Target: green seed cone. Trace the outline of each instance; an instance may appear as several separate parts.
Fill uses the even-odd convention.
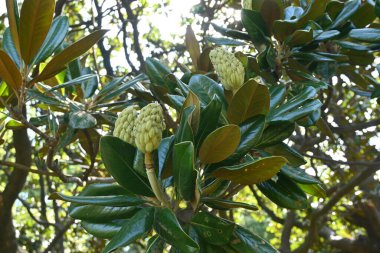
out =
[[[236,58],[234,54],[224,49],[219,47],[212,50],[209,55],[214,68],[220,79],[222,84],[226,90],[236,91],[243,85],[245,72],[243,64]]]
[[[114,130],[113,135],[134,146],[135,146],[135,140],[134,131],[135,123],[137,119],[137,111],[134,106],[130,106],[126,108],[119,114],[119,115],[115,123],[115,127]]]
[[[150,153],[154,150],[158,148],[159,145],[162,138],[162,132],[165,128],[165,126],[162,109],[160,105],[156,103],[151,103],[141,109],[140,113],[135,123],[135,140],[136,146],[141,152],[146,153]]]

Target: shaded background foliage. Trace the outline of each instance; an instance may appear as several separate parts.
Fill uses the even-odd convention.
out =
[[[321,132],[315,128],[296,128],[296,134],[289,138],[289,143],[310,159],[305,167],[310,167],[309,172],[322,180],[326,185],[327,199],[311,197],[312,204],[309,209],[301,211],[288,211],[278,207],[255,191],[247,188],[236,200],[255,203],[262,208],[259,212],[235,211],[234,218],[240,223],[257,232],[284,252],[303,246],[306,250],[310,248],[315,252],[371,252],[371,247],[378,247],[380,220],[380,198],[379,175],[374,173],[380,165],[379,105],[376,99],[371,99],[362,89],[360,76],[352,76],[343,73],[337,76],[326,76],[326,80],[330,85],[326,91],[320,93],[320,99],[323,103],[322,117],[328,124],[332,132]],[[64,15],[69,17],[70,28],[68,43],[76,41],[85,34],[100,28],[112,28],[111,33],[97,43],[97,47],[80,60],[94,67],[93,71],[100,74],[102,84],[114,77],[137,75],[143,71],[146,57],[153,56],[161,59],[174,69],[192,65],[184,42],[187,24],[191,24],[202,47],[212,44],[205,37],[216,34],[211,22],[230,28],[242,29],[238,13],[240,9],[240,1],[200,1],[183,17],[181,30],[175,31],[172,38],[163,39],[159,30],[162,25],[151,18],[156,13],[171,15],[170,1],[130,1],[126,0],[114,1],[80,1],[58,0],[55,15]],[[5,164],[0,167],[0,191],[4,190],[7,185],[16,189],[18,184],[22,189],[12,210],[15,229],[19,248],[27,252],[99,252],[105,246],[105,241],[94,238],[87,233],[67,215],[68,204],[59,201],[46,199],[49,194],[56,191],[68,194],[80,192],[82,187],[68,179],[64,184],[60,179],[48,174],[44,163],[39,160],[39,152],[44,149],[42,140],[33,138],[33,161],[40,173],[29,173],[25,186],[12,179],[12,169]],[[65,175],[80,175],[91,167],[97,166],[91,176],[102,177],[108,176],[96,156],[96,140],[98,133],[82,131],[78,135],[79,139],[65,147],[57,155]],[[20,141],[11,131],[3,131],[0,155],[0,161],[13,160]],[[374,17],[372,27],[379,27],[374,8],[369,8],[365,13],[361,13],[359,17]],[[379,75],[376,66],[366,66],[361,72],[376,79]],[[377,57],[377,53],[360,52],[365,56],[358,60],[363,61],[369,58]],[[137,244],[129,247],[128,252],[140,252],[142,246]],[[0,30],[4,30],[5,14],[1,14]],[[15,122],[8,122],[4,128],[13,130]],[[305,233],[314,235],[305,241]],[[308,1],[294,1],[298,4],[303,4]],[[283,1],[290,5],[292,1]],[[326,68],[335,67],[326,64]],[[328,69],[321,73],[329,73]],[[0,198],[0,208],[3,203]]]

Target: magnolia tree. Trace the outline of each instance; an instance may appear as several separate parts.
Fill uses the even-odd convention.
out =
[[[361,91],[376,99],[380,94],[380,85],[358,74],[375,59],[366,55],[367,50],[378,50],[380,30],[371,25],[373,19],[355,15],[362,7],[361,0],[352,0],[345,3],[325,0],[302,1],[297,5],[286,6],[281,0],[243,1],[241,13],[242,31],[213,25],[225,38],[209,38],[216,46],[201,49],[191,28],[187,30],[186,45],[191,57],[193,67],[180,66],[182,71],[173,73],[169,67],[152,57],[145,60],[145,73],[129,79],[121,77],[102,84],[92,70],[85,66],[86,58],[79,60],[107,31],[98,30],[69,46],[63,42],[68,30],[68,19],[60,16],[53,19],[54,0],[25,0],[19,16],[16,1],[7,0],[9,26],[3,36],[3,48],[0,52],[1,101],[5,117],[1,118],[2,126],[12,127],[16,156],[15,163],[6,160],[0,163],[16,168],[10,179],[14,178],[21,189],[34,158],[39,173],[55,176],[66,183],[86,184],[82,192],[76,196],[58,192],[51,195],[50,199],[71,202],[68,212],[71,217],[80,221],[83,228],[95,237],[110,239],[102,252],[110,252],[135,243],[143,243],[147,252],[278,252],[275,248],[255,233],[235,223],[233,214],[235,209],[246,209],[253,212],[261,212],[254,204],[236,201],[236,197],[249,187],[255,194],[262,194],[280,207],[288,209],[306,209],[310,207],[311,196],[322,198],[326,196],[323,183],[305,172],[305,159],[287,140],[299,129],[317,127],[321,133],[334,138],[328,125],[321,117],[321,102],[333,76],[343,73],[359,83],[363,79],[368,85],[361,86]],[[74,173],[63,166],[57,158],[64,159],[60,152],[77,141],[89,158],[79,162],[86,169],[81,173]],[[5,231],[11,231],[10,210],[19,192],[6,190],[3,194],[4,203],[0,210],[0,223]],[[0,233],[0,251],[15,252],[11,234]],[[33,131],[35,140],[44,144],[33,152],[26,129]],[[296,252],[307,252],[312,235],[308,234]],[[98,173],[96,166],[104,166],[108,174]],[[375,10],[380,5],[370,2],[364,4]],[[244,46],[242,51],[234,50],[236,46]],[[328,204],[335,205],[333,197]]]

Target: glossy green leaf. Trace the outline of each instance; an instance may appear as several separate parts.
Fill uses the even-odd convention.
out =
[[[31,65],[40,63],[41,62],[45,60],[53,54],[59,47],[62,43],[68,32],[69,26],[69,22],[67,17],[62,16],[58,16],[58,17],[54,19],[52,23],[48,33],[41,47],[36,55],[33,59]]]
[[[361,1],[359,0],[350,0],[346,2],[343,8],[339,14],[335,19],[332,24],[330,28],[331,29],[337,28],[341,26],[354,14],[359,8],[361,4]]]
[[[185,200],[189,201],[193,199],[195,191],[196,171],[194,168],[195,157],[194,156],[194,147],[192,142],[186,141],[188,142],[183,142],[175,144],[173,150],[173,173],[174,181],[176,188],[180,195]]]
[[[204,203],[210,207],[216,209],[223,210],[227,210],[235,208],[242,208],[253,211],[257,211],[259,209],[256,206],[241,202],[237,202],[223,199],[210,197],[203,197],[202,199],[201,197],[201,202]]]
[[[197,150],[199,146],[203,141],[210,133],[216,129],[218,123],[222,108],[222,105],[215,95],[209,104],[202,110],[201,109],[200,117],[199,130],[196,137],[196,150]]]
[[[124,195],[131,194],[126,189],[119,185],[115,183],[113,184],[100,183],[96,183],[94,184],[90,184],[85,187],[79,195],[82,196],[101,196],[120,195]]]
[[[297,25],[298,27],[302,27],[310,20],[314,20],[321,16],[325,13],[326,7],[328,0],[312,0],[309,4],[307,8],[299,19],[298,18]]]
[[[370,50],[369,47],[368,47],[364,45],[351,42],[345,41],[335,41],[337,44],[343,48],[358,51],[368,51]]]
[[[88,113],[84,111],[76,111],[78,112],[74,112],[70,113],[69,120],[69,124],[72,128],[77,129],[86,129],[94,127],[97,123],[97,121],[95,117]]]
[[[208,36],[206,36],[205,39],[211,43],[212,43],[216,45],[223,46],[221,45],[236,46],[242,46],[248,44],[242,41],[228,38],[220,38]]]
[[[152,83],[158,85],[168,88],[170,91],[174,91],[174,87],[167,85],[170,83],[166,81],[167,76],[171,73],[170,69],[165,65],[156,59],[148,57],[146,60],[145,65],[146,69],[146,73],[149,77]]]
[[[83,206],[74,206],[69,209],[69,214],[72,218],[82,220],[93,222],[101,222],[101,223],[118,219],[124,219],[129,218],[136,213],[139,209],[135,207],[112,207],[104,206],[88,205]]]
[[[109,172],[115,179],[118,183],[127,189],[136,194],[147,196],[154,196],[149,183],[148,180],[133,169],[133,163],[135,155],[136,149],[129,144],[116,137],[110,136],[103,136],[100,141],[100,150],[101,156],[106,168]]]
[[[83,68],[81,74],[84,75],[95,75],[92,77],[86,80],[81,83],[81,87],[83,94],[84,98],[88,98],[92,96],[94,94],[98,87],[98,80],[96,75],[93,74],[96,74],[89,68]]]
[[[0,50],[0,78],[4,80],[10,88],[12,88],[17,94],[22,84],[22,77],[16,65],[8,55],[4,51]]]
[[[324,188],[319,184],[305,184],[297,183],[298,187],[299,187],[305,192],[308,194],[321,198],[326,198],[326,193]]]
[[[279,143],[288,138],[293,133],[295,128],[295,124],[294,123],[290,123],[278,122],[279,123],[272,124],[267,127],[262,134],[259,144],[260,147],[266,147],[278,144]]]
[[[336,61],[332,58],[324,56],[320,54],[315,53],[297,52],[298,53],[293,53],[292,56],[293,57],[298,60],[302,61],[315,62],[332,62]]]
[[[290,165],[295,167],[300,166],[305,164],[306,162],[302,155],[297,151],[286,144],[282,142],[275,145],[270,146],[264,149],[264,150],[272,155],[277,156],[281,156],[287,159]]]
[[[172,166],[168,163],[171,163],[171,160],[169,159],[171,156],[174,140],[175,136],[173,134],[172,136],[164,138],[161,141],[158,148],[158,164],[159,176],[162,177],[164,173],[164,171],[167,167]]]
[[[237,251],[235,252],[244,253],[279,253],[272,245],[259,236],[244,228],[239,226],[236,226],[236,228],[234,232],[234,236],[236,236],[236,239],[233,239],[230,243],[231,247],[235,249]]]
[[[69,196],[58,193],[54,193],[49,196],[50,199],[58,199],[74,203],[86,205],[87,204],[91,205],[108,206],[116,207],[131,206],[136,206],[145,203],[146,201],[131,195],[127,196],[126,195],[112,196]]]
[[[335,38],[340,35],[340,32],[337,30],[331,30],[329,31],[324,31],[318,32],[320,31],[314,31],[314,41],[318,41],[318,42],[330,40]]]
[[[308,100],[313,98],[315,97],[317,93],[316,89],[315,89],[311,87],[307,87],[304,89],[298,94],[287,101],[286,103],[271,111],[268,117],[270,121],[277,121],[276,118],[283,118],[285,113],[287,113],[293,110],[297,111],[298,107],[300,106]]]
[[[286,38],[296,31],[297,27],[295,22],[292,22],[284,20],[276,20],[273,25],[273,32],[274,36],[277,40],[281,42],[285,41]]]
[[[26,65],[30,63],[39,50],[45,39],[49,31],[53,18],[54,11],[55,7],[55,0],[25,0],[22,5],[20,17],[20,28],[19,33],[20,47],[21,55],[24,60]]]
[[[248,40],[250,40],[250,36],[246,33],[242,32],[241,31],[232,29],[219,26],[213,23],[211,23],[211,24],[216,31],[225,36],[237,39]]]
[[[93,46],[94,46],[99,39],[101,39],[108,30],[98,30],[85,37],[69,46],[53,57],[51,61],[50,60],[43,70],[33,81],[34,82],[42,81],[48,79],[52,77],[63,70],[68,63],[77,58],[89,50]]]
[[[144,237],[152,228],[153,223],[154,219],[154,209],[148,207],[143,209],[142,209],[124,224],[120,230],[112,239],[102,251],[102,253],[108,253],[113,251],[118,248],[126,246],[140,238]]]
[[[215,177],[231,181],[238,184],[249,185],[256,184],[267,180],[271,178],[279,172],[280,170],[287,162],[285,158],[277,156],[269,157],[262,158],[252,161],[240,164],[231,166],[225,166],[220,168],[213,172],[213,174]]]
[[[285,166],[281,169],[281,171],[280,173],[285,175],[297,183],[304,184],[319,184],[320,182],[319,180],[312,176],[306,173],[305,170],[295,167]]]
[[[308,43],[312,41],[313,39],[313,30],[309,29],[310,30],[296,30],[285,42],[291,47],[303,45]]]
[[[349,32],[348,36],[353,39],[365,42],[370,42],[368,43],[376,42],[374,43],[380,42],[380,29],[378,28],[363,28],[361,29],[353,29]]]
[[[3,49],[10,57],[17,66],[19,69],[20,67],[20,57],[18,53],[14,43],[12,37],[11,33],[10,28],[8,28],[4,30],[2,44]]]
[[[81,221],[81,226],[89,233],[97,237],[102,238],[107,238],[107,239],[111,238],[117,234],[122,227],[121,224],[113,223],[115,222],[101,223],[97,223],[85,221]]]
[[[296,183],[286,177],[279,174],[277,180],[269,180],[261,183],[257,185],[261,192],[266,196],[272,201],[279,206],[290,209],[304,209],[308,207],[307,199],[305,193],[298,187]]]
[[[10,32],[11,34],[12,40],[14,43],[17,54],[20,55],[20,50],[19,31],[19,15],[18,4],[17,0],[6,0],[6,6]]]
[[[199,248],[198,244],[193,240],[184,232],[175,215],[170,209],[166,208],[155,208],[155,213],[154,228],[157,233],[163,239],[168,243],[179,250],[184,253],[193,253],[198,252]]]
[[[192,219],[191,224],[195,229],[200,236],[208,243],[214,245],[223,245],[227,244],[230,240],[232,236],[235,226],[235,224],[224,220],[213,215],[205,212],[198,212]]]
[[[228,159],[228,161],[235,162],[239,160],[254,147],[258,144],[261,137],[263,133],[265,126],[265,116],[261,115],[258,115],[240,125],[241,139],[241,140],[238,146],[235,151]]]
[[[81,82],[91,79],[95,77],[96,79],[96,75],[94,74],[86,74],[88,75],[83,75],[66,82],[55,86],[48,91],[49,92],[63,88],[65,88],[80,84],[81,84]]]
[[[260,114],[265,115],[269,112],[270,98],[269,91],[267,87],[259,84],[255,81],[251,79],[244,84],[236,93],[233,97],[228,108],[227,113],[227,117],[230,123],[235,124],[239,124],[248,119],[256,115]]]
[[[192,76],[189,82],[189,87],[197,96],[201,102],[204,106],[208,105],[214,97],[215,95],[219,101],[220,100],[223,103],[224,107],[226,103],[224,98],[224,94],[222,86],[210,78],[206,76],[202,75],[196,75]]]
[[[183,110],[181,116],[180,123],[175,136],[175,143],[177,143],[187,141],[193,141],[194,137],[192,128],[191,127],[191,122],[192,114],[193,114],[195,110],[195,106],[189,106]]]
[[[199,153],[199,158],[203,163],[207,164],[216,163],[221,161],[225,159],[233,153],[239,145],[241,136],[239,126],[231,124],[219,128],[209,134],[203,142],[200,148]]]
[[[260,13],[256,11],[244,9],[242,9],[241,12],[241,19],[244,27],[247,31],[253,43],[256,44],[260,45],[261,44],[265,44],[269,39],[265,36],[268,34],[266,30],[266,26],[262,17]]]
[[[272,110],[278,106],[278,105],[284,101],[286,94],[286,87],[284,86],[274,86],[270,88],[270,110]]]
[[[312,100],[305,103],[300,107],[295,110],[283,113],[282,115],[278,115],[274,117],[269,119],[271,122],[282,121],[286,121],[293,122],[305,116],[310,114],[319,109],[322,105],[322,103],[318,100]]]
[[[148,241],[145,253],[158,253],[163,252],[165,243],[160,237],[157,233],[156,235],[152,236]]]

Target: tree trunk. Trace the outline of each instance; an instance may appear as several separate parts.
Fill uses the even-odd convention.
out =
[[[22,190],[27,178],[28,172],[26,171],[14,169],[10,176],[7,184],[4,191],[1,195],[0,202],[0,252],[13,253],[17,253],[17,240],[13,224],[12,215],[12,209],[13,205],[19,194]],[[31,151],[31,144],[27,134],[27,129],[13,130],[13,140],[15,151],[16,163],[18,163],[30,167],[32,162]]]

